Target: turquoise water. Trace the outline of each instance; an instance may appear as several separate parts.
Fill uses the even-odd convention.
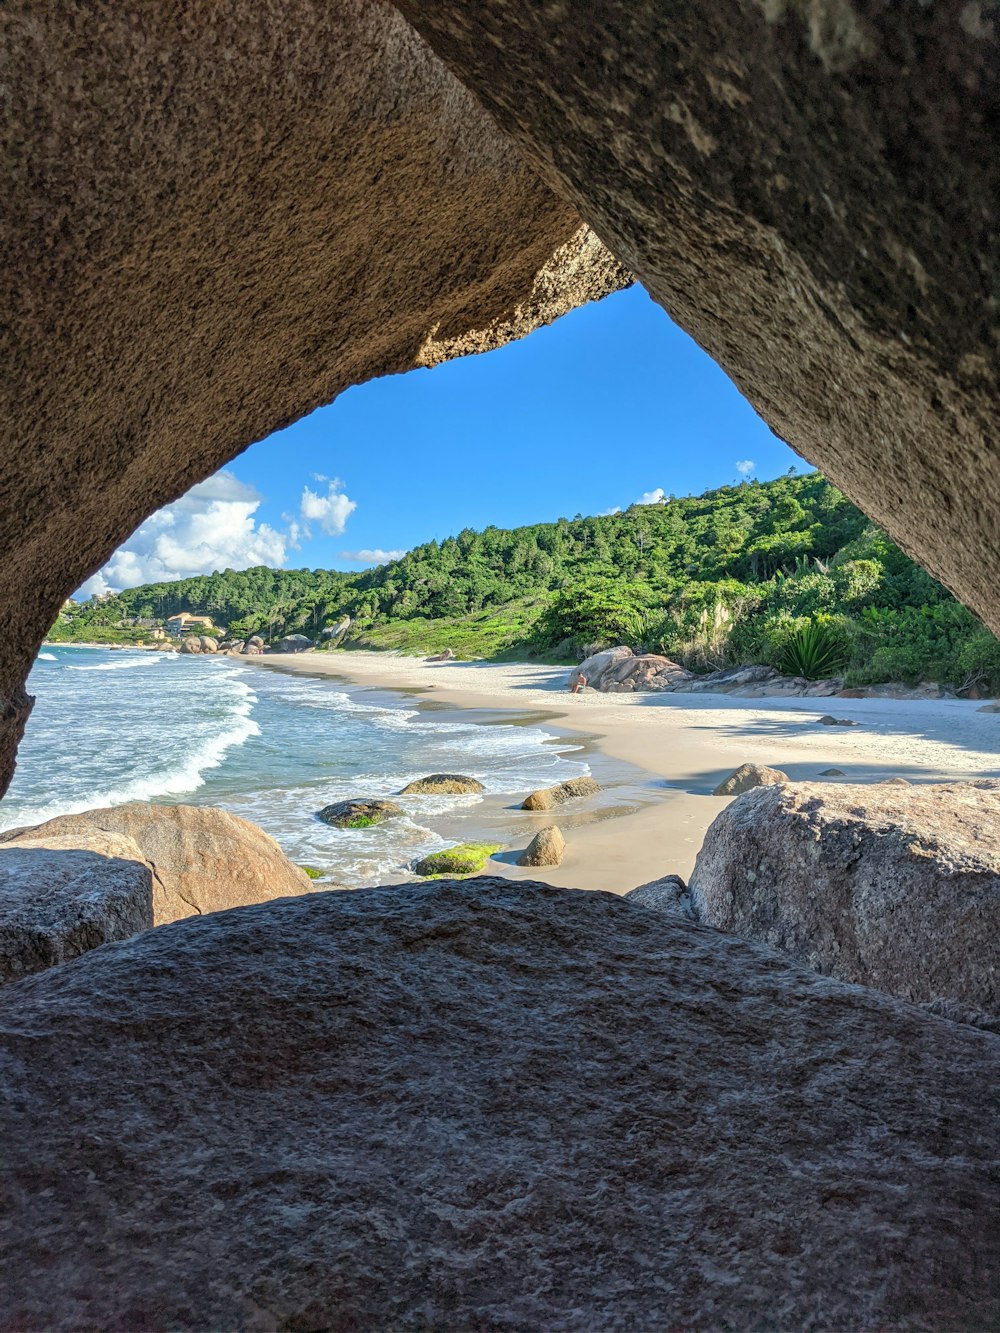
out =
[[[141,651],[51,647],[39,654],[28,685],[38,699],[21,748],[14,782],[0,806],[0,828],[37,823],[54,815],[135,800],[198,802],[222,806],[264,827],[296,862],[317,866],[335,882],[355,886],[405,871],[415,858],[451,842],[431,827],[466,809],[471,815],[484,799],[478,796],[402,798],[407,818],[364,830],[335,830],[314,818],[322,805],[352,796],[389,796],[413,779],[437,771],[461,772],[480,779],[490,797],[517,794],[590,771],[578,744],[531,725],[478,725],[453,712],[438,715],[392,696],[252,666],[231,658],[203,658]]]

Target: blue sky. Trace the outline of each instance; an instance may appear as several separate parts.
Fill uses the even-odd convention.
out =
[[[85,591],[250,564],[360,569],[375,558],[468,528],[507,527],[607,511],[664,492],[694,493],[750,475],[766,480],[805,463],[774,436],[716,364],[637,285],[496,351],[353,387],[330,405],[252,447],[188,497],[148,520]]]

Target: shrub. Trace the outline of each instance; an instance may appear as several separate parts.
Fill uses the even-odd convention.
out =
[[[791,633],[783,651],[780,668],[785,674],[813,679],[821,679],[835,674],[845,664],[846,652],[843,637],[834,626],[818,618],[805,623]]]

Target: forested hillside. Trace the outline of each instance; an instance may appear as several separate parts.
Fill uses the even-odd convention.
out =
[[[56,638],[126,637],[140,632],[126,622],[161,620],[180,611],[208,613],[235,637],[300,632],[315,638],[346,614],[353,619],[348,646],[391,647],[417,652],[451,646],[462,656],[538,656],[572,661],[587,646],[623,641],[664,652],[699,670],[740,662],[767,662],[789,670],[809,664],[796,657],[802,642],[820,648],[823,668],[846,671],[854,682],[930,679],[957,685],[1000,686],[1000,643],[818,473],[764,482],[750,482],[609,515],[503,530],[468,531],[415,548],[400,560],[355,576],[327,571],[251,569],[141,587],[104,601],[69,609],[52,634]]]

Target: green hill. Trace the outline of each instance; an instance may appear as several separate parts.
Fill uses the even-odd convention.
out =
[[[587,646],[623,641],[668,654],[696,670],[746,662],[764,662],[807,674],[809,643],[854,682],[930,679],[960,687],[1000,688],[1000,644],[979,622],[818,473],[748,483],[608,515],[507,529],[470,530],[417,547],[399,560],[361,574],[256,568],[139,587],[104,601],[70,608],[53,631],[53,639],[142,637],[137,620],[160,620],[184,610],[209,614],[238,638],[257,632],[269,639],[297,631],[315,637],[345,614],[353,620],[347,646],[429,652],[450,646],[460,655],[574,661]]]

